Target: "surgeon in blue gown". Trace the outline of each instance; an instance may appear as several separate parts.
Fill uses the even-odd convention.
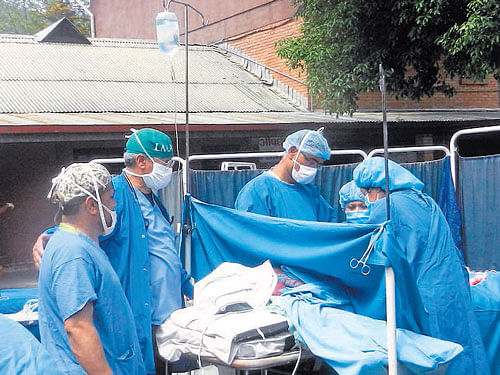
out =
[[[276,217],[311,221],[332,222],[337,222],[337,214],[321,195],[319,188],[312,183],[316,175],[318,167],[330,158],[330,149],[321,129],[316,131],[308,130],[300,130],[288,136],[283,145],[286,152],[278,164],[247,183],[239,193],[235,203],[235,208],[239,210]]]
[[[364,196],[361,191],[356,185],[354,181],[350,181],[341,187],[339,191],[339,202],[341,207],[345,214],[347,224],[348,223],[353,223],[360,224],[367,223],[369,218],[369,212],[365,204]]]
[[[455,246],[449,227],[441,210],[435,201],[422,191],[424,184],[403,167],[389,160],[390,217],[398,244],[404,253],[409,264],[429,320],[429,331],[420,333],[461,344],[465,350],[451,363],[448,374],[482,375],[490,373],[477,322],[474,314],[469,290],[467,273],[461,256]],[[354,171],[354,180],[365,196],[366,203],[370,211],[369,223],[379,223],[386,220],[386,203],[384,159],[379,157],[366,159]]]
[[[157,195],[157,191],[167,186],[171,180],[173,151],[171,139],[165,134],[155,129],[144,128],[133,132],[126,144],[124,153],[125,167],[124,172],[113,179],[118,220],[115,230],[108,236],[102,239],[101,243],[115,269],[120,277],[136,319],[148,373],[154,373],[155,369],[153,361],[152,328],[161,325],[169,316],[171,312],[184,306],[184,295],[191,297],[193,292],[190,277],[184,269],[176,249],[174,233],[171,227],[170,216]]]

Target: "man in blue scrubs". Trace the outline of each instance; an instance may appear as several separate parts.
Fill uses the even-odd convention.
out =
[[[317,168],[330,158],[330,149],[327,141],[322,134],[322,128],[316,131],[308,130],[300,130],[288,136],[283,145],[286,153],[277,165],[247,183],[239,193],[235,203],[235,209],[269,216],[311,221],[337,222],[337,214],[321,195],[318,187],[312,184],[317,172]]]
[[[356,185],[354,181],[351,181],[342,186],[342,187],[339,191],[339,202],[341,207],[345,214],[347,223],[355,223],[360,224],[367,223],[369,218],[369,212],[365,204],[364,197],[360,189]]]
[[[42,344],[57,364],[53,372],[57,374],[100,374],[129,375],[146,374],[135,328],[134,317],[117,275],[104,252],[99,246],[99,236],[113,229],[116,217],[113,210],[116,205],[110,174],[105,167],[95,163],[74,164],[63,170],[53,181],[53,186],[49,195],[53,202],[59,204],[61,223],[48,242],[40,268],[39,281],[39,324]]]
[[[117,222],[112,233],[100,238],[101,246],[108,256],[112,265],[119,277],[124,291],[129,301],[135,319],[137,332],[147,373],[154,374],[155,370],[152,329],[165,321],[173,310],[183,307],[183,295],[192,296],[192,289],[189,276],[183,268],[175,247],[174,234],[171,227],[169,214],[155,192],[167,186],[170,181],[172,170],[170,161],[173,155],[172,140],[165,134],[155,129],[145,128],[134,132],[126,143],[124,158],[126,167],[122,173],[111,180],[115,191]],[[40,238],[32,249],[35,265],[39,260],[43,249]],[[160,365],[158,372],[164,372]]]
[[[389,184],[391,213],[390,217],[395,233],[395,238],[409,265],[428,316],[429,331],[420,333],[463,345],[464,351],[451,363],[448,374],[458,374],[482,375],[490,373],[477,322],[473,312],[468,283],[468,278],[463,259],[456,247],[448,224],[441,210],[435,201],[423,192],[424,184],[405,168],[389,160]],[[369,223],[380,223],[386,221],[385,167],[383,158],[375,157],[366,160],[356,167],[353,174],[356,185],[360,187],[370,212]]]
[[[137,319],[143,319],[143,314],[150,313],[149,326],[143,324],[143,330],[161,325],[174,310],[184,307],[184,295],[191,297],[193,292],[189,274],[184,270],[175,245],[175,238],[171,225],[169,215],[156,193],[169,184],[172,172],[172,160],[173,152],[171,139],[165,134],[159,131],[145,128],[132,133],[125,147],[125,168],[123,173],[113,179],[116,192],[118,223],[114,232],[102,240],[102,245],[116,269],[131,267],[128,276],[125,271],[121,274],[132,279],[124,284],[130,291],[128,295],[132,298],[142,293],[147,308],[141,312],[142,300],[132,303],[132,309],[135,304],[140,315]],[[129,251],[130,261],[119,254],[123,251],[123,241],[133,241],[135,237],[140,243]],[[138,234],[132,237],[132,232]]]

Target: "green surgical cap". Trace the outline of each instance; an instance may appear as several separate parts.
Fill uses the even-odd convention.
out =
[[[300,152],[304,152],[309,154],[315,156],[319,157],[325,160],[330,160],[330,149],[328,143],[326,139],[322,134],[323,127],[315,131],[306,129],[298,131],[289,135],[284,141],[283,146],[287,152],[294,145],[298,151],[300,146]],[[305,137],[307,137],[304,142],[302,142]]]
[[[137,131],[132,130],[133,134],[129,138],[125,147],[125,152],[131,152],[129,153],[148,155],[152,158],[171,158],[173,155],[173,151],[172,142],[169,136],[160,131],[149,128],[144,128]]]

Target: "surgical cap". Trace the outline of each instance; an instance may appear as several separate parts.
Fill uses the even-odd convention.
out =
[[[96,196],[96,185],[98,190],[104,190],[111,180],[110,174],[105,167],[97,163],[74,163],[67,167],[62,169],[59,175],[52,180],[52,187],[48,197],[55,203],[59,203],[63,205],[74,198],[88,196],[88,192]]]
[[[321,128],[316,131],[306,129],[298,131],[289,135],[284,141],[283,146],[287,152],[294,145],[298,151],[300,146],[300,151],[319,157],[325,160],[330,160],[330,148],[326,139],[322,134],[323,128]],[[302,144],[301,143],[306,135],[307,137]]]
[[[380,188],[385,190],[385,165],[384,158],[380,157],[372,157],[364,161],[357,166],[353,173],[355,184],[361,188]],[[402,189],[411,189],[419,191],[423,189],[424,185],[421,181],[405,168],[390,160],[388,160],[389,178],[389,191],[392,191]]]
[[[364,196],[361,191],[356,185],[354,181],[351,181],[342,186],[339,192],[339,202],[343,210],[346,204],[355,201],[359,201],[364,202]]]
[[[149,128],[144,128],[137,131],[134,128],[130,130],[134,133],[130,135],[125,147],[125,152],[130,152],[130,153],[147,155],[153,158],[171,158],[173,155],[173,151],[172,142],[169,136],[158,130]]]

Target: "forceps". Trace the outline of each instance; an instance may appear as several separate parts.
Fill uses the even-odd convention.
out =
[[[350,262],[350,266],[352,269],[356,269],[360,264],[362,264],[361,268],[361,272],[363,275],[367,275],[371,272],[371,268],[370,266],[366,264],[371,253],[374,247],[374,245],[378,238],[384,227],[383,225],[382,225],[376,235],[371,238],[368,246],[366,251],[363,254],[359,260],[355,258],[352,258]]]

